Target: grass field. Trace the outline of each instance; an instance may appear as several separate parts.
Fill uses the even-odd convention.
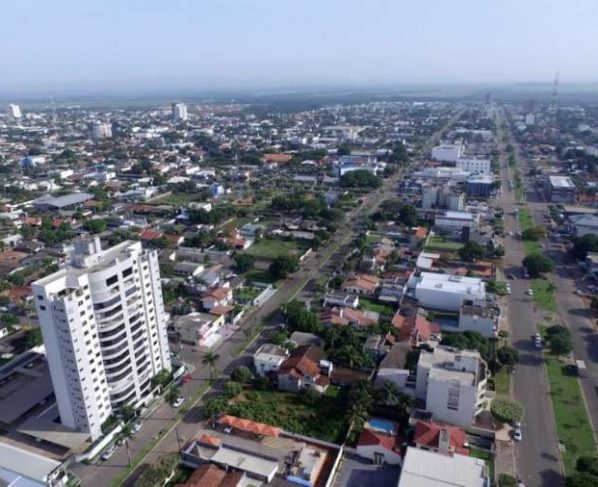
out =
[[[485,460],[487,466],[490,479],[494,480],[494,474],[495,464],[494,455],[489,451],[474,447],[470,447],[470,456],[476,458],[480,459]]]
[[[519,219],[520,227],[522,232],[534,226],[534,222],[530,212],[527,209],[523,208],[519,210]]]
[[[198,194],[194,193],[172,193],[172,194],[153,200],[152,203],[159,204],[167,204],[172,205],[178,207],[184,206],[191,202],[198,200]]]
[[[559,441],[564,445],[565,449],[561,454],[566,473],[570,474],[574,473],[576,461],[580,456],[596,456],[596,449],[595,440],[582,396],[580,385],[577,377],[569,372],[556,357],[547,355],[546,362],[546,367],[551,391],[550,394],[554,411]]]
[[[507,367],[503,367],[494,375],[495,391],[497,395],[508,396],[510,391],[510,375]]]
[[[307,243],[299,241],[289,241],[278,239],[264,238],[250,247],[245,252],[259,258],[263,258],[272,259],[284,255],[294,255],[298,256],[305,252],[310,247]]]
[[[540,309],[551,312],[556,312],[558,311],[556,300],[554,299],[552,285],[551,281],[539,278],[531,280],[531,288],[534,294],[533,298],[535,303]]]
[[[253,287],[244,287],[240,288],[234,290],[234,298],[239,299],[249,302],[259,295],[263,290]]]
[[[445,252],[456,251],[460,249],[463,245],[462,243],[450,241],[439,235],[434,235],[430,237],[430,238],[425,248],[426,251],[439,252]]]
[[[360,307],[365,310],[373,311],[378,313],[382,316],[393,316],[395,312],[395,308],[388,304],[379,302],[371,299],[359,297]]]
[[[244,278],[245,278],[247,282],[275,283],[276,281],[274,277],[268,272],[263,270],[251,270],[244,274]]]

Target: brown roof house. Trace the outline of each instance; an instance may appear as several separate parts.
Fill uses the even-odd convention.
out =
[[[291,392],[298,392],[305,389],[311,389],[321,393],[325,392],[330,383],[330,375],[332,371],[332,364],[326,360],[326,355],[320,348],[310,345],[298,347],[293,351],[289,358],[284,361],[280,367],[277,374],[278,380],[278,389]]]

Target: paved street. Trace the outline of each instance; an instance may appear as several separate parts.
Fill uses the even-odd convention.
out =
[[[505,231],[505,251],[504,268],[505,274],[514,274],[517,278],[511,281],[512,294],[508,296],[509,339],[520,354],[520,362],[513,377],[513,390],[515,398],[522,403],[526,411],[526,415],[522,425],[523,439],[516,447],[517,471],[527,486],[558,486],[563,484],[561,473],[560,457],[552,407],[548,393],[548,386],[543,361],[542,353],[534,348],[531,338],[536,332],[536,325],[539,320],[531,299],[524,293],[528,288],[528,281],[524,279],[521,270],[521,262],[524,256],[521,240],[507,236],[509,232],[519,232],[517,219],[511,215],[516,207],[514,194],[509,189],[509,170],[504,145],[501,140],[501,178],[503,194],[499,201],[499,206],[504,209]]]

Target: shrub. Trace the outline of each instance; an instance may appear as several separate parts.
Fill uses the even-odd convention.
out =
[[[253,374],[250,369],[246,366],[239,366],[232,372],[230,376],[231,380],[242,384],[250,382],[253,378]]]
[[[524,409],[522,405],[516,401],[505,399],[493,399],[491,406],[491,413],[499,422],[511,424],[516,421],[520,421],[522,418],[524,413]]]
[[[498,482],[498,486],[501,487],[517,487],[517,483],[516,479],[512,476],[508,474],[503,473],[499,475]]]

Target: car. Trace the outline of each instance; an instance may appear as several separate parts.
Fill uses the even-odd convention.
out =
[[[137,433],[142,428],[142,424],[140,422],[136,422],[132,424],[131,429],[133,433]]]
[[[514,421],[512,424],[513,428],[516,429],[520,429],[521,427],[521,422],[519,421]]]
[[[526,292],[527,295],[532,296],[534,295],[533,290],[530,288],[528,288]]]
[[[535,332],[534,338],[535,340],[540,341],[542,340],[542,337],[540,333],[538,331],[536,334]]]
[[[513,430],[513,439],[518,442],[522,440],[522,434],[521,429],[518,428]]]
[[[530,276],[529,272],[525,269],[524,270],[524,276],[525,278],[529,278]]]
[[[177,397],[173,403],[173,407],[176,408],[180,407],[183,403],[185,399],[183,398],[185,397]]]
[[[534,343],[535,348],[540,350],[541,348],[542,350],[542,341],[540,340],[535,340]]]
[[[102,454],[101,459],[104,461],[108,460],[114,453],[116,451],[116,447],[117,446],[113,445],[111,447]]]

